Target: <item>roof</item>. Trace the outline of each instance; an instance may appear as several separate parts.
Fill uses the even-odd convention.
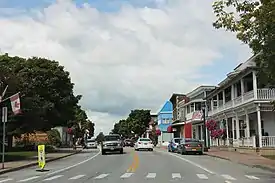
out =
[[[242,74],[247,73],[247,71],[252,70],[256,68],[256,64],[255,59],[259,54],[257,54],[251,57],[243,63],[239,64],[238,66],[234,68],[234,70],[228,73],[226,78],[218,84],[218,88],[217,86],[211,93],[210,92],[206,98],[212,97],[215,94],[224,88],[237,77],[241,75]]]
[[[198,93],[207,89],[209,89],[210,90],[215,88],[217,86],[207,85],[202,85],[196,88],[190,92],[185,95],[190,98],[191,97],[198,94]]]
[[[187,96],[185,94],[173,93],[169,100],[172,102],[175,98],[175,97],[180,96]]]

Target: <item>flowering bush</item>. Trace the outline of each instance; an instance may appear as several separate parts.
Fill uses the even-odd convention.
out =
[[[210,131],[210,136],[213,138],[223,138],[225,135],[225,129],[218,129],[218,128],[217,124],[215,120],[211,119],[212,120],[208,120],[205,125],[207,126],[205,127],[209,130],[207,131]]]

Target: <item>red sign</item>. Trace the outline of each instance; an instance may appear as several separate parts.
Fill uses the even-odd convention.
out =
[[[192,120],[202,120],[203,117],[203,113],[200,111],[195,111],[192,116]]]

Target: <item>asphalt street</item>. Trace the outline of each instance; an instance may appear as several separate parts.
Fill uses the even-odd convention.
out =
[[[180,183],[187,182],[194,183],[275,183],[275,174],[271,172],[257,168],[253,168],[204,155],[181,155],[173,153],[169,153],[161,149],[156,149],[152,152],[148,151],[135,151],[131,148],[124,148],[125,154],[115,154],[101,155],[100,150],[86,150],[76,155],[57,161],[48,163],[46,166],[47,171],[43,172],[37,172],[38,167],[29,168],[1,175],[0,178],[0,183],[7,182],[7,183],[22,182],[37,183],[35,182],[80,183],[137,183],[141,182],[156,183],[169,183],[167,182]]]

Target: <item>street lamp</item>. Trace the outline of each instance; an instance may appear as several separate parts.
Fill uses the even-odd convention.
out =
[[[207,141],[206,136],[206,120],[205,107],[202,107],[203,117],[203,131],[204,145],[204,152],[208,152],[207,142],[205,141]]]

